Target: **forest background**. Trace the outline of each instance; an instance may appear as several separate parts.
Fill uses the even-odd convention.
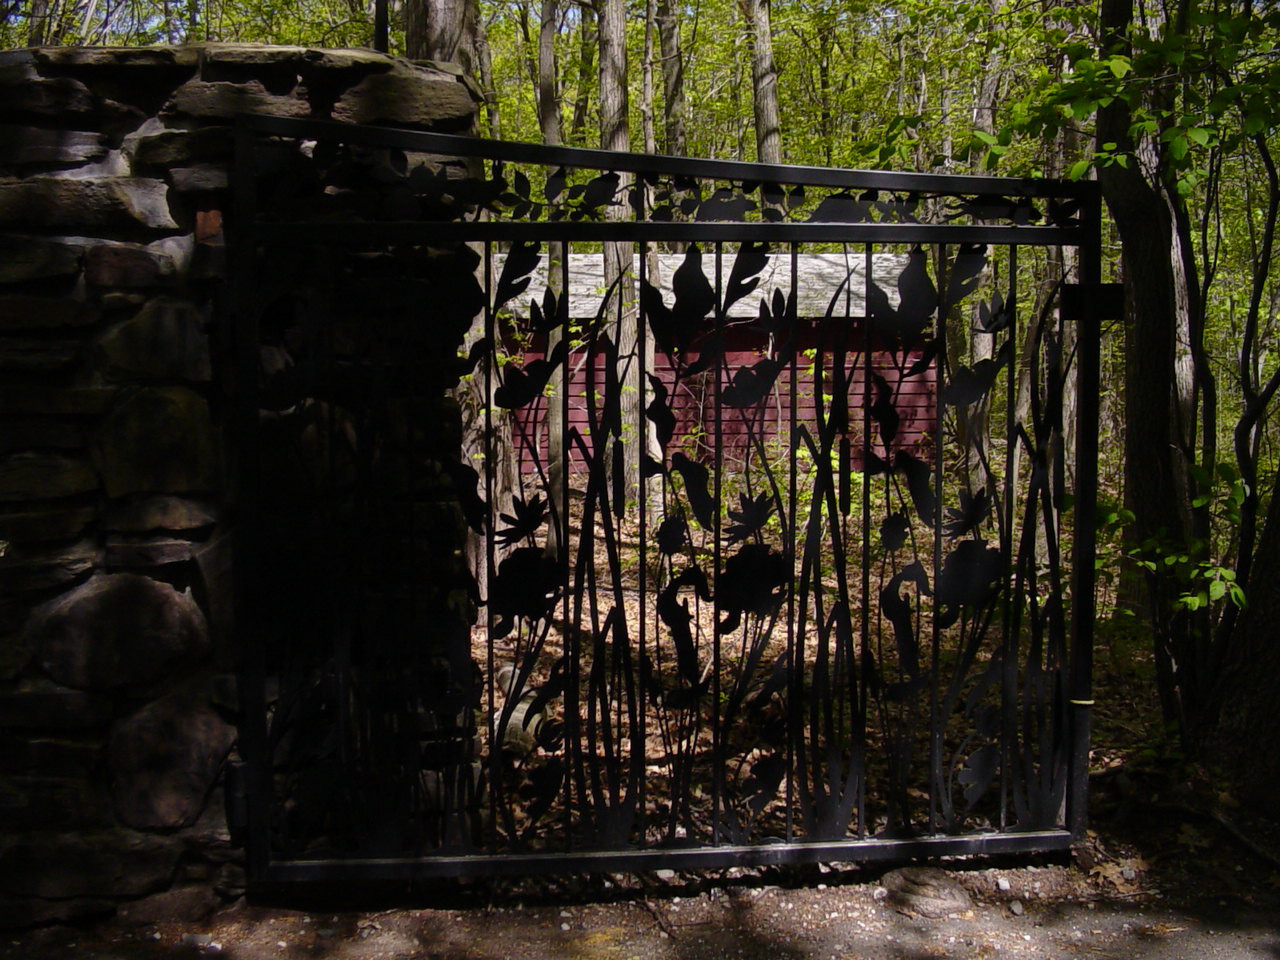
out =
[[[1145,735],[1163,756],[1194,760],[1243,801],[1274,814],[1280,773],[1280,515],[1277,503],[1280,302],[1275,235],[1280,213],[1280,4],[1263,0],[1090,0],[1058,4],[1033,0],[402,0],[390,3],[390,53],[460,62],[485,92],[480,133],[497,138],[715,158],[940,172],[1098,178],[1106,201],[1105,278],[1126,285],[1125,321],[1104,329],[1103,355],[1099,636],[1109,655],[1140,674],[1158,696],[1159,720]],[[375,10],[356,0],[0,0],[0,46],[245,41],[337,47],[371,45]]]

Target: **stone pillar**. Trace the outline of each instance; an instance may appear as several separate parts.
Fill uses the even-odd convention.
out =
[[[223,238],[233,117],[243,111],[459,132],[471,127],[476,97],[455,68],[359,51],[227,44],[153,48],[43,48],[0,53],[0,587],[0,928],[113,912],[125,900],[152,897],[128,909],[140,921],[171,910],[195,916],[242,889],[239,851],[231,846],[218,785],[237,733],[230,586],[224,380],[228,363],[210,341],[225,277]]]

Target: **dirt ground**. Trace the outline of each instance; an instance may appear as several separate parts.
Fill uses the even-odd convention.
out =
[[[421,891],[393,909],[335,910],[318,901],[277,903],[233,901],[198,922],[130,923],[122,916],[79,927],[53,927],[0,936],[0,960],[65,957],[87,960],[303,960],[649,960],[967,960],[991,958],[1116,958],[1120,960],[1278,960],[1280,956],[1280,864],[1265,845],[1274,839],[1267,825],[1241,824],[1196,807],[1187,795],[1152,792],[1132,770],[1096,779],[1097,830],[1070,856],[936,862],[942,874],[925,873],[942,888],[943,912],[902,895],[902,865],[826,865],[797,869],[726,870],[694,875],[662,871],[653,874],[535,881],[499,881]],[[360,891],[338,894],[348,904]]]

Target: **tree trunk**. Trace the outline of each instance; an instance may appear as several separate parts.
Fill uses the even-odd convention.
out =
[[[1171,260],[1173,236],[1169,205],[1159,188],[1143,171],[1158,169],[1155,145],[1149,141],[1135,143],[1129,136],[1133,113],[1119,98],[1097,112],[1097,142],[1114,142],[1137,159],[1124,166],[1113,164],[1099,167],[1099,183],[1121,239],[1126,300],[1125,421],[1125,504],[1135,517],[1129,539],[1139,545],[1151,539],[1184,544],[1190,529],[1186,474],[1177,415],[1176,340],[1178,325],[1175,272]],[[1189,623],[1177,604],[1178,588],[1162,572],[1145,576],[1145,600],[1154,634],[1157,677],[1165,719],[1186,734],[1197,713],[1187,675],[1178,669],[1191,667]],[[1103,49],[1123,39],[1133,17],[1132,0],[1102,0]]]
[[[568,388],[567,359],[553,373],[550,382],[553,391],[546,410],[548,495],[552,516],[547,545],[547,555],[559,557],[568,535],[568,526],[565,465],[565,437],[567,425],[564,414],[564,399]],[[559,16],[559,0],[542,0],[538,41],[536,98],[539,123],[543,141],[546,145],[561,145],[562,137],[558,66],[555,45]],[[564,293],[563,270],[567,253],[566,244],[553,242],[548,244],[547,286],[559,296]],[[547,335],[546,356],[551,357],[563,338],[566,332],[556,327]]]
[[[579,48],[579,58],[577,84],[573,115],[570,125],[569,138],[572,143],[583,144],[586,140],[586,125],[590,102],[591,82],[598,38],[597,18],[593,6],[583,4],[580,8]]]
[[[476,0],[410,0],[405,5],[406,50],[408,58],[434,60],[455,63],[468,73],[475,73],[475,38],[478,13]]]
[[[752,43],[752,70],[754,113],[758,162],[780,164],[783,156],[781,126],[778,98],[778,77],[773,55],[770,0],[745,0]]]
[[[617,318],[618,378],[622,388],[621,411],[624,425],[632,432],[624,435],[625,486],[630,497],[638,491],[640,462],[637,429],[642,414],[643,381],[639,364],[638,313],[635,307],[634,279],[631,275],[634,251],[631,243],[604,243],[604,285],[608,288],[617,282],[607,315]],[[625,152],[630,149],[624,0],[600,0],[598,7],[599,27],[601,149]],[[622,219],[628,211],[624,205],[607,207],[606,216],[611,219]],[[625,193],[629,188],[629,178],[624,175],[619,186]]]
[[[684,65],[681,42],[679,20],[674,9],[673,0],[657,0],[655,14],[660,46],[664,97],[663,101],[664,127],[663,151],[669,155],[684,156],[687,151],[685,124]]]

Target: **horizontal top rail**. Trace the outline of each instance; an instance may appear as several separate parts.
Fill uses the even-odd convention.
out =
[[[1086,234],[1080,227],[1017,226],[1001,227],[945,224],[883,223],[627,222],[363,221],[277,221],[254,224],[253,229],[259,241],[328,243],[351,247],[363,244],[492,241],[583,242],[692,242],[715,243],[768,242],[886,244],[969,244],[1046,246],[1051,245],[1077,246],[1085,242]]]
[[[252,133],[308,139],[325,139],[360,145],[492,160],[611,171],[765,183],[968,196],[1003,196],[1037,198],[1076,198],[1087,203],[1098,193],[1097,182],[963,175],[943,175],[689,158],[515,142],[369,126],[356,126],[339,122],[243,114],[236,119],[241,129]]]

